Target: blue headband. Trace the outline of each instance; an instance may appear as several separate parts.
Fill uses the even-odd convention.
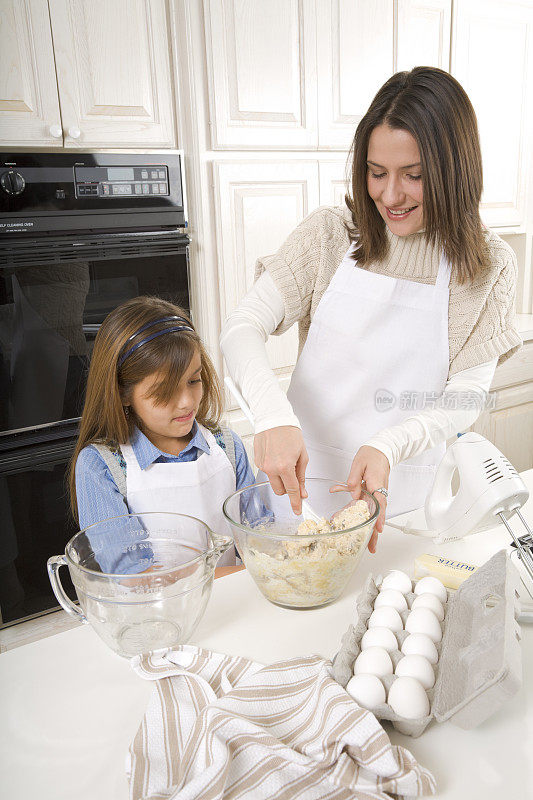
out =
[[[128,350],[120,358],[117,365],[119,368],[129,356],[139,348],[148,342],[166,333],[177,332],[185,330],[194,332],[194,329],[186,319],[182,317],[174,315],[158,319],[145,324],[137,331],[126,340],[125,345],[141,333],[157,324],[175,320],[185,323],[184,325],[167,328],[154,333],[146,337]]]

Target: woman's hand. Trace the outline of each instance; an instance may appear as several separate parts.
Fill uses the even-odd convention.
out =
[[[305,471],[309,461],[301,430],[293,426],[279,426],[254,435],[254,458],[256,466],[267,475],[274,493],[279,496],[287,494],[295,514],[299,515],[301,511],[301,500],[308,496],[305,486]]]
[[[362,483],[364,483],[364,488],[375,497],[380,506],[380,512],[375,524],[374,530],[368,545],[369,552],[375,553],[378,533],[382,532],[384,525],[387,500],[384,494],[376,490],[383,488],[387,489],[390,471],[390,465],[386,456],[379,450],[370,446],[362,446],[356,453],[346,484],[355,501],[361,498]]]

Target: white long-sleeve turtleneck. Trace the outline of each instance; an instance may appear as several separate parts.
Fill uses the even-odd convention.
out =
[[[225,323],[221,334],[220,343],[231,375],[250,406],[255,420],[255,433],[284,425],[301,426],[268,361],[265,342],[283,321],[285,314],[284,301],[270,274],[264,272]],[[471,426],[484,408],[498,359],[494,359],[456,373],[447,382],[439,406],[425,410],[408,417],[400,424],[383,429],[363,443],[384,452],[391,467],[432,447]]]

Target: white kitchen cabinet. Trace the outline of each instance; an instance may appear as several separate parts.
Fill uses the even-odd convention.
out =
[[[524,335],[524,346],[517,354],[496,369],[490,391],[494,396],[495,402],[490,402],[488,407],[480,416],[471,429],[486,437],[500,449],[518,471],[533,468],[533,330]]]
[[[59,90],[66,148],[107,147],[171,147],[175,145],[172,93],[167,25],[167,3],[160,0],[49,0]]]
[[[309,212],[319,204],[318,169],[316,161],[236,162],[223,161],[213,163],[214,175],[215,202],[219,211],[217,219],[217,257],[219,272],[219,302],[222,321],[236,307],[253,283],[255,261],[259,257],[274,253],[288,235]],[[267,348],[270,363],[280,378],[281,385],[287,388],[293,366],[296,361],[298,340],[297,325],[279,337],[269,337]]]
[[[317,52],[318,61],[319,141],[320,147],[348,150],[356,128],[377,90],[394,71],[394,4],[388,0],[376,0],[370,3],[365,0],[318,0],[318,29]]]
[[[28,146],[53,148],[63,146],[60,110],[55,72],[53,48],[47,0],[0,0],[0,145]]]
[[[304,148],[316,146],[317,136],[316,79],[316,15],[315,0],[229,0],[205,0],[206,50],[211,113],[212,147],[216,149],[225,148]]]
[[[377,0],[369,4],[366,0],[321,0],[318,5],[318,32],[317,36],[319,119],[319,147],[349,150],[356,127],[378,90],[393,73],[399,70],[409,70],[416,65],[435,66],[449,70],[450,51],[451,0],[398,0],[396,16],[395,4],[389,0]]]
[[[526,0],[456,0],[454,7],[454,40],[452,56],[452,73],[461,83],[469,95],[477,114],[482,148],[484,168],[484,191],[482,201],[482,216],[487,226],[522,226],[526,225],[526,198],[533,134],[533,2]]]
[[[451,0],[398,0],[398,37],[396,70],[410,70],[416,66],[431,66],[438,67],[444,70],[449,70],[450,56],[451,14]]]
[[[0,146],[5,147],[58,147],[87,149],[93,147],[174,147],[176,143],[166,0],[47,0],[0,0],[0,89]]]
[[[350,186],[351,180],[349,159],[347,157],[332,160],[320,159],[319,166],[320,205],[339,206],[344,204],[347,190]]]
[[[449,68],[451,0],[372,0],[272,0],[267,4],[259,0],[205,0],[206,52],[211,104],[212,148],[217,149],[261,149],[316,148],[348,150],[356,127],[377,90],[397,68],[408,69],[415,64],[437,65],[445,69]]]

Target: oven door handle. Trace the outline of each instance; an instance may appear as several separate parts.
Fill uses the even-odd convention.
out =
[[[49,558],[47,562],[47,568],[50,581],[55,597],[63,609],[72,617],[83,623],[88,623],[87,619],[80,608],[74,604],[66,594],[59,578],[58,571],[61,566],[68,565],[65,555],[57,555]]]

